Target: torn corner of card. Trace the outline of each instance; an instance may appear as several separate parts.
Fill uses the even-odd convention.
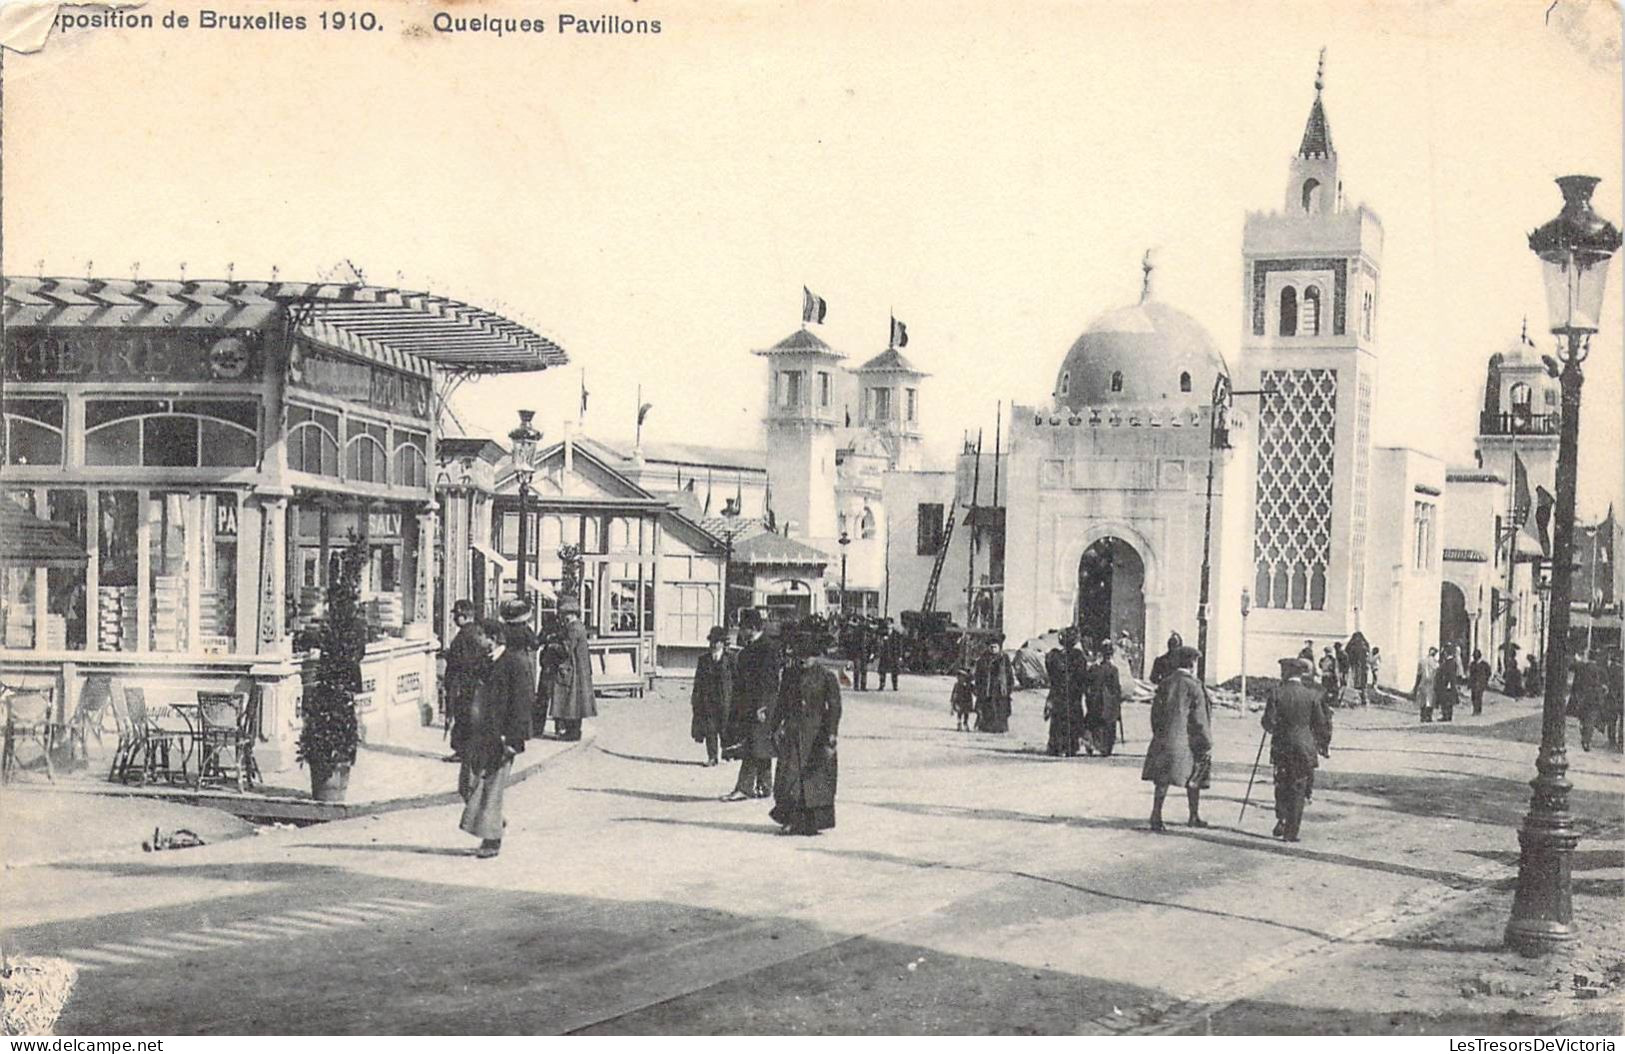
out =
[[[85,6],[62,4],[49,0],[0,0],[0,48],[22,53],[37,52],[44,47],[53,28],[58,28],[59,11],[77,21],[82,19],[85,27],[116,26],[127,11],[145,5],[140,3],[101,4]]]

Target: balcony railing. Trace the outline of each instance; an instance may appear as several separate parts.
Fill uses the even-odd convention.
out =
[[[1533,435],[1556,436],[1560,429],[1560,413],[1534,414],[1513,411],[1497,413],[1481,412],[1480,435]]]

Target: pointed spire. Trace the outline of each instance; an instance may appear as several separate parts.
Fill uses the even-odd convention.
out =
[[[1326,49],[1322,47],[1315,80],[1315,95],[1300,146],[1299,157],[1329,157],[1334,151],[1331,134],[1322,99]]]
[[[1155,268],[1151,249],[1147,249],[1143,255],[1141,267],[1143,272],[1142,283],[1142,290],[1140,298],[1141,303],[1146,302],[1152,298],[1153,292],[1152,276]]]

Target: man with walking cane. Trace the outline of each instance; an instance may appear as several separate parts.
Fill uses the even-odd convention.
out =
[[[1271,738],[1271,759],[1274,772],[1276,825],[1272,834],[1288,842],[1297,842],[1305,803],[1319,757],[1328,756],[1332,730],[1331,718],[1322,693],[1308,681],[1314,672],[1308,663],[1295,658],[1281,660],[1282,683],[1267,704],[1261,722],[1266,735]]]

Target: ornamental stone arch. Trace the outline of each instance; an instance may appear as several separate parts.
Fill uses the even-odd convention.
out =
[[[1164,590],[1162,561],[1156,548],[1140,530],[1123,520],[1097,520],[1088,523],[1074,535],[1058,540],[1056,551],[1058,556],[1052,580],[1056,591],[1071,595],[1076,589],[1077,570],[1084,553],[1095,543],[1107,538],[1118,538],[1134,548],[1144,567],[1144,583],[1142,589],[1149,607],[1154,600],[1160,600]],[[1057,522],[1057,534],[1067,531],[1069,526],[1064,520]]]

